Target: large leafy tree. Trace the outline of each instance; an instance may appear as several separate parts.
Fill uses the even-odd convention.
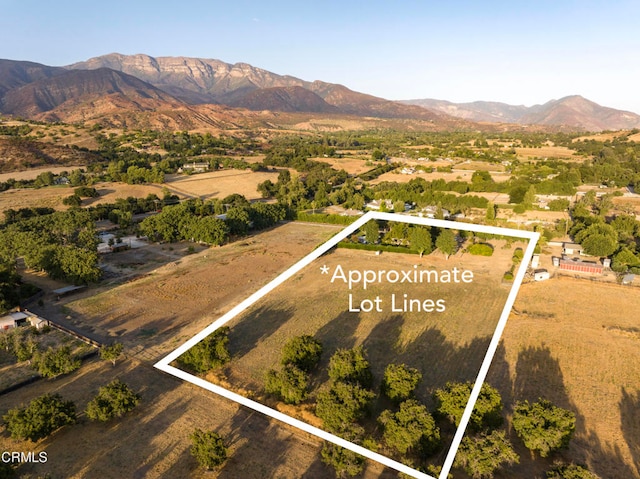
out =
[[[448,418],[451,422],[457,426],[460,422],[464,411],[471,395],[473,384],[469,382],[463,383],[453,383],[449,382],[442,388],[435,391],[434,396],[436,403],[436,411],[440,416]],[[484,383],[482,387],[469,422],[470,427],[477,431],[488,428],[492,429],[501,425],[503,420],[502,415],[502,401],[499,392],[488,384]]]
[[[265,386],[266,392],[277,397],[287,404],[298,404],[304,400],[307,396],[308,378],[308,374],[293,364],[286,364],[281,371],[269,370],[266,377]]]
[[[101,387],[97,395],[87,404],[86,414],[90,419],[104,422],[116,417],[120,417],[132,410],[137,406],[140,400],[140,396],[132,390],[124,383],[118,379],[116,379],[105,386]]]
[[[331,431],[341,431],[364,416],[371,402],[375,396],[373,392],[364,388],[358,384],[347,383],[342,381],[338,381],[333,383],[330,389],[323,391],[318,394],[316,405],[316,415],[322,419],[326,428]]]
[[[422,375],[417,369],[409,367],[403,364],[389,364],[385,370],[382,385],[382,390],[388,398],[397,403],[404,401],[412,397],[415,389],[418,383],[421,379]]]
[[[46,437],[56,430],[66,425],[70,425],[76,423],[76,417],[75,406],[73,402],[63,400],[62,397],[56,394],[46,394],[31,401],[27,407],[10,409],[3,418],[11,437],[15,439],[35,441]]]
[[[366,388],[370,386],[372,382],[372,375],[368,359],[366,357],[366,350],[361,346],[350,349],[338,349],[330,359],[328,372],[329,376],[332,380],[358,384]]]
[[[316,367],[321,357],[323,349],[321,342],[310,335],[304,335],[295,337],[288,341],[283,348],[281,361],[283,365],[291,364],[304,371],[308,372]]]
[[[527,401],[517,403],[514,409],[513,420],[513,428],[529,450],[537,452],[543,457],[548,456],[551,452],[568,446],[575,430],[576,417],[573,412],[557,407],[547,400],[541,399],[537,402],[532,404]]]
[[[223,437],[214,431],[203,431],[197,428],[190,436],[192,444],[191,449],[191,453],[201,466],[208,470],[212,470],[218,468],[227,460],[228,454],[228,449],[224,442]]]
[[[465,437],[461,443],[455,460],[454,465],[458,467],[464,468],[468,475],[475,479],[489,479],[493,477],[495,471],[501,467],[519,462],[519,457],[510,444],[503,431],[495,430],[489,434],[483,434],[477,437]]]
[[[435,244],[438,249],[444,254],[447,259],[451,255],[455,254],[458,249],[458,245],[457,240],[455,234],[452,230],[448,229],[442,229],[436,239]]]
[[[80,359],[73,357],[70,346],[63,346],[56,348],[49,347],[45,352],[35,352],[32,366],[45,378],[52,378],[63,374],[67,374],[79,368],[81,364]]]
[[[409,452],[417,452],[423,455],[428,455],[436,449],[440,442],[440,431],[433,418],[424,405],[415,400],[411,399],[400,404],[400,409],[396,413],[389,410],[383,411],[378,419],[384,430],[383,436],[387,445],[401,454],[405,454]]]
[[[220,367],[225,364],[230,360],[230,354],[227,348],[229,328],[225,326],[218,329],[207,337],[184,353],[178,360],[183,365],[191,369],[197,373],[204,373],[212,369]]]
[[[428,254],[433,250],[433,245],[431,235],[429,231],[426,227],[422,226],[414,226],[410,231],[409,235],[409,239],[411,248],[419,253],[421,258],[425,253]]]

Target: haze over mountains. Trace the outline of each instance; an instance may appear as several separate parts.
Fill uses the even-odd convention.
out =
[[[542,105],[536,105],[529,107],[521,105],[513,105],[497,102],[480,101],[465,103],[456,103],[442,100],[426,99],[404,100],[400,103],[417,105],[471,121],[503,122],[508,123],[550,125],[568,125],[592,131],[612,129],[626,129],[637,128],[640,124],[640,116],[634,113],[601,106],[578,95],[573,95],[556,100],[552,100]]]
[[[113,53],[63,67],[52,67],[30,62],[0,60],[0,112],[16,116],[50,120],[74,121],[92,119],[104,116],[125,118],[137,115],[136,122],[140,123],[140,114],[160,116],[160,123],[169,128],[200,124],[223,126],[243,116],[236,108],[248,109],[258,112],[303,112],[329,116],[342,115],[388,119],[407,119],[423,121],[437,129],[477,128],[479,122],[550,125],[589,130],[640,128],[640,115],[604,107],[578,96],[572,96],[528,108],[493,102],[478,102],[459,104],[438,100],[412,100],[397,102],[354,91],[344,86],[320,81],[307,81],[286,75],[280,75],[243,63],[230,64],[217,60],[181,57],[153,57],[146,55],[124,55]]]

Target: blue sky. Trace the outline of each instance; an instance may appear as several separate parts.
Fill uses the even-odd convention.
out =
[[[281,74],[344,84],[352,89],[391,99],[434,98],[455,101],[489,100],[530,105],[577,93],[601,104],[640,113],[640,1],[565,0],[505,1],[339,1],[309,2],[277,1],[127,1],[93,2],[69,0],[50,2],[31,0],[0,0],[0,58],[34,61],[51,65],[64,65],[108,53],[145,53],[155,56],[189,56],[219,59],[229,63],[244,62]]]

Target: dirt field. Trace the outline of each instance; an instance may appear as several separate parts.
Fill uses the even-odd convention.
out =
[[[353,157],[333,158],[327,157],[311,158],[311,160],[327,163],[337,170],[344,169],[349,175],[359,175],[374,168],[377,165],[371,164],[367,166],[367,157],[363,156],[364,157]]]
[[[207,250],[166,265],[147,277],[84,299],[77,299],[66,304],[62,311],[76,324],[116,337],[125,344],[130,359],[113,368],[108,364],[94,362],[84,366],[78,373],[50,382],[40,382],[0,398],[0,415],[10,408],[45,392],[57,392],[75,401],[81,411],[100,387],[116,375],[142,393],[143,403],[130,417],[104,425],[91,424],[81,419],[82,424],[60,431],[53,437],[30,446],[28,450],[47,450],[50,459],[46,465],[23,466],[21,472],[43,474],[48,472],[57,478],[102,477],[106,478],[212,477],[199,470],[190,455],[188,435],[197,427],[216,429],[228,438],[233,455],[216,477],[258,479],[266,477],[299,478],[327,477],[331,474],[319,460],[320,444],[303,433],[283,426],[151,368],[150,364],[204,327],[216,317],[334,234],[340,228],[311,224],[289,223],[236,244]],[[396,477],[372,463],[364,477],[368,479]],[[4,450],[20,450],[25,446],[4,436],[0,428],[0,447]],[[47,304],[45,308],[60,308],[59,304]]]
[[[544,146],[540,148],[519,147],[514,149],[519,159],[529,159],[537,157],[544,159],[551,158],[574,159],[577,161],[584,161],[582,157],[574,156],[574,151],[562,146]]]
[[[56,174],[66,171],[68,172],[75,169],[82,168],[84,167],[67,166],[53,167],[49,167],[33,168],[28,170],[22,171],[17,172],[5,173],[0,174],[0,182],[5,182],[9,179],[22,180],[32,180],[36,178],[40,174],[47,171]]]
[[[536,401],[540,397],[547,398],[559,406],[572,410],[577,414],[577,431],[569,450],[561,456],[579,463],[584,463],[602,478],[640,478],[640,425],[637,414],[640,407],[640,334],[636,313],[640,308],[640,288],[601,283],[562,277],[543,282],[526,284],[521,288],[515,307],[521,314],[512,314],[503,335],[503,343],[492,365],[488,381],[500,389],[505,405],[520,400]],[[526,451],[520,449],[521,463],[516,477],[528,477],[533,467]]]
[[[257,199],[262,197],[257,190],[257,185],[269,179],[275,183],[278,176],[278,172],[252,172],[248,170],[223,170],[198,174],[189,176],[177,175],[167,175],[165,186],[172,192],[181,197],[206,199],[213,198],[223,198],[231,194],[236,193],[243,195],[248,199]]]
[[[48,451],[48,464],[23,465],[21,473],[41,476],[50,472],[53,478],[104,478],[219,477],[224,479],[277,477],[310,479],[332,477],[332,473],[319,460],[319,443],[311,437],[150,368],[154,362],[340,229],[321,225],[289,223],[236,244],[214,248],[167,263],[145,277],[116,287],[92,288],[82,296],[66,300],[66,304],[45,301],[45,308],[69,316],[74,323],[117,338],[125,344],[129,359],[112,368],[109,363],[91,362],[75,374],[52,381],[40,382],[0,398],[0,414],[45,392],[57,392],[75,401],[81,411],[100,386],[117,376],[142,393],[142,405],[128,417],[102,425],[91,424],[82,417],[80,423],[34,445],[10,441],[0,426],[0,449]],[[545,397],[578,413],[578,432],[569,450],[544,462],[531,463],[527,451],[517,445],[522,464],[496,478],[542,478],[548,465],[557,457],[585,463],[603,478],[637,478],[640,459],[640,424],[637,420],[640,399],[639,332],[634,312],[640,310],[640,289],[565,278],[522,286],[516,305],[517,312],[509,320],[488,381],[500,389],[507,412],[514,400]],[[399,339],[400,358],[418,360],[435,356],[461,362],[459,373],[469,375],[463,360],[480,349],[471,332],[448,323],[422,330],[392,317],[375,327],[363,313],[358,320],[336,315],[320,333],[348,344],[360,341],[372,352],[391,338]],[[202,473],[188,452],[190,434],[195,427],[216,429],[227,436],[233,455],[217,475]],[[282,317],[273,312],[265,316],[262,329],[249,328],[244,345],[280,340]],[[371,464],[363,477],[391,479],[398,475]],[[307,310],[318,290],[307,290],[309,297],[299,305]],[[377,260],[388,261],[384,254],[362,262],[369,267]],[[336,306],[320,302],[319,313]],[[340,249],[337,258],[355,253]],[[437,378],[440,373],[438,365],[429,374]],[[280,313],[286,318],[288,313],[283,301]],[[482,298],[482,304],[490,304],[490,298]],[[455,258],[443,263],[453,266]]]
[[[226,385],[259,401],[270,402],[262,393],[264,376],[270,368],[278,368],[282,346],[293,336],[309,334],[321,340],[325,351],[319,369],[325,371],[332,353],[337,349],[364,345],[368,351],[377,390],[385,368],[391,362],[404,363],[421,371],[424,377],[416,395],[432,408],[432,392],[450,381],[469,381],[475,379],[511,286],[501,282],[502,275],[510,266],[513,249],[496,249],[491,258],[459,254],[447,260],[438,253],[423,258],[413,255],[385,253],[379,256],[369,252],[339,249],[321,258],[251,308],[247,313],[230,322],[229,348],[234,359],[224,371]],[[338,264],[346,270],[414,270],[414,264],[423,269],[448,270],[455,267],[473,271],[473,282],[465,284],[415,284],[377,285],[366,290],[355,288],[350,291],[343,282],[329,283],[330,276],[320,274],[320,267],[324,264],[334,271]],[[398,298],[443,300],[447,306],[444,312],[394,312],[391,308],[391,294]],[[381,298],[381,312],[349,312],[349,292],[353,295],[352,305],[358,308],[362,299]],[[311,400],[298,408],[288,407],[288,413],[320,427],[321,423],[309,410],[313,404]],[[326,371],[314,376],[312,398],[321,388],[328,387]],[[469,306],[469,298],[473,298],[473,307]],[[396,309],[401,303],[401,299],[395,303]]]

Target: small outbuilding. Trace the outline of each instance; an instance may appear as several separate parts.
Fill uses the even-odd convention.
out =
[[[548,271],[545,269],[539,269],[534,271],[534,281],[542,281],[550,279],[550,275]]]

